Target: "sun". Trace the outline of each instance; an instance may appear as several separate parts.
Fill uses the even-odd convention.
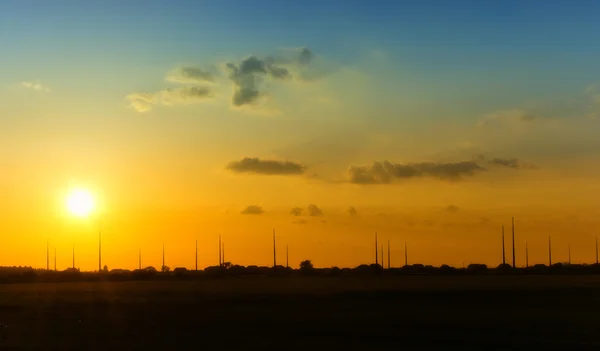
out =
[[[86,217],[91,214],[94,210],[95,206],[94,200],[92,194],[88,190],[84,189],[74,189],[68,194],[67,199],[67,208],[70,213],[75,216],[80,217]]]

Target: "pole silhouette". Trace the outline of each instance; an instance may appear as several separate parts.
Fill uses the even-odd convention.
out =
[[[276,244],[275,229],[273,229],[273,267],[276,268]]]
[[[408,266],[408,260],[407,247],[407,243],[405,242],[405,266]]]
[[[551,238],[549,235],[548,243],[548,247],[549,263],[549,267],[552,266],[552,255],[551,242]]]
[[[197,272],[198,268],[198,244],[196,239],[195,248],[195,269]]]
[[[388,250],[387,254],[388,262],[388,269],[392,268],[391,267],[390,250],[390,242],[388,239]]]
[[[504,229],[504,225],[502,225],[502,264],[504,265],[506,264],[505,257],[505,246]]]
[[[512,217],[512,264],[513,268],[516,268],[516,264],[515,249],[515,238],[514,221],[514,217]]]
[[[375,264],[377,265],[379,264],[378,259],[378,246],[377,235],[377,231],[375,234]]]

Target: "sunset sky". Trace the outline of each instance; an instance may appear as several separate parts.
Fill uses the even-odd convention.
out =
[[[569,242],[574,262],[593,262],[595,236],[600,233],[600,23],[600,2],[468,1],[97,1],[19,1],[0,2],[0,265],[46,266],[46,241],[58,254],[59,270],[71,265],[71,247],[75,245],[77,266],[84,270],[97,270],[97,230],[102,223],[104,262],[110,268],[136,268],[141,247],[144,265],[161,266],[161,245],[165,244],[167,266],[194,268],[194,242],[198,239],[200,267],[218,264],[218,233],[224,238],[226,260],[238,264],[271,265],[271,231],[277,230],[279,262],[284,264],[285,245],[289,245],[291,266],[310,258],[317,267],[340,266],[351,267],[374,261],[373,235],[378,232],[381,243],[391,242],[392,265],[402,266],[404,241],[408,242],[410,263],[459,265],[477,262],[495,266],[501,262],[500,234],[503,223],[509,235],[511,215],[516,221],[517,264],[524,265],[524,245],[528,241],[530,263],[546,263],[547,237],[552,235],[555,261],[566,261]],[[97,202],[97,211],[85,220],[67,213],[65,195],[73,188],[88,188]]]

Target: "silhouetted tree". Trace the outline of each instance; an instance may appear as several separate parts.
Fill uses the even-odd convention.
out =
[[[300,263],[300,272],[304,274],[309,274],[313,272],[314,271],[314,267],[311,261],[309,260],[305,260]]]
[[[166,266],[162,266],[161,270],[166,273],[170,272],[170,268],[169,267],[165,265]]]

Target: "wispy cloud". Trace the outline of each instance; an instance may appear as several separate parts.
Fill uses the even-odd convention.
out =
[[[204,87],[181,87],[183,88],[167,89],[152,93],[139,93],[131,94],[126,97],[130,102],[131,106],[139,112],[145,112],[151,110],[156,105],[160,105],[169,106],[195,103],[207,100],[213,97],[211,89]]]
[[[294,207],[296,208],[292,208],[292,210],[290,212],[291,215],[296,216],[300,216],[302,215],[304,211],[303,209],[299,207]]]
[[[486,115],[478,121],[478,126],[482,127],[490,125],[501,122],[508,123],[517,123],[530,122],[535,120],[535,116],[527,111],[519,109],[512,109],[508,110],[504,110],[491,113]]]
[[[308,215],[311,216],[315,217],[318,216],[323,216],[324,214],[324,213],[320,208],[313,204],[309,204],[307,209]]]
[[[251,205],[242,211],[241,210],[241,214],[250,215],[259,215],[264,213],[265,212],[262,207],[255,205]]]
[[[25,81],[21,82],[21,86],[22,86],[29,89],[37,91],[50,92],[51,90],[50,88],[46,86],[39,82],[34,82]]]
[[[166,80],[170,82],[184,84],[197,84],[214,83],[216,74],[202,69],[198,67],[188,66],[184,66],[176,69],[167,74]]]
[[[356,217],[358,214],[357,209],[356,211],[355,207],[351,206],[347,209],[347,213],[352,217]]]
[[[226,168],[235,173],[251,173],[267,175],[299,175],[304,173],[307,167],[301,164],[289,161],[267,160],[262,160],[258,158],[252,158],[246,157],[239,161],[230,162]]]
[[[357,184],[387,184],[399,179],[405,179],[427,177],[450,181],[455,181],[460,180],[466,176],[471,176],[487,170],[474,161],[465,161],[449,163],[440,163],[428,162],[401,164],[394,164],[388,161],[382,162],[374,162],[372,166],[352,166],[349,170],[350,182]]]

